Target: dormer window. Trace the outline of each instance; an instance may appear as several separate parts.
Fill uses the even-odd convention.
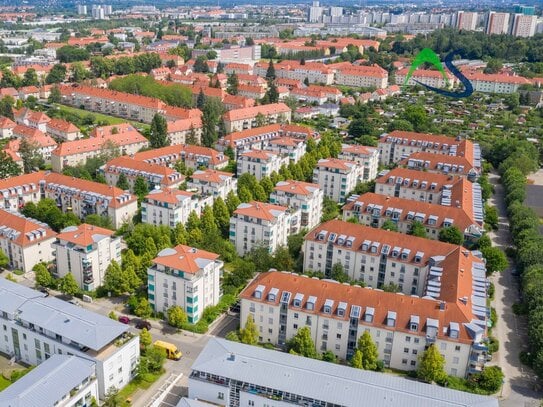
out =
[[[332,309],[334,302],[333,300],[329,299],[328,298],[325,302],[323,309],[323,312],[327,314],[331,314],[332,313]]]
[[[338,303],[337,314],[340,317],[344,317],[346,312],[347,307],[347,303],[343,302]]]
[[[397,315],[396,312],[392,311],[388,311],[386,325],[390,327],[394,327],[396,322]]]
[[[308,299],[306,306],[306,309],[312,311],[315,309],[315,305],[317,300],[317,298],[313,296],[310,296]]]
[[[418,315],[411,315],[409,326],[409,329],[412,331],[418,331],[419,323],[420,325],[420,320]]]
[[[263,294],[265,287],[264,285],[260,285],[255,289],[254,296],[257,299],[262,299]]]
[[[375,309],[371,307],[367,307],[364,316],[364,321],[370,323],[372,323],[374,318]]]
[[[424,256],[424,253],[422,252],[417,252],[414,258],[414,262],[417,263],[421,263]]]
[[[300,308],[303,301],[304,295],[300,293],[297,293],[293,301],[293,306]]]
[[[279,294],[279,289],[275,288],[272,288],[268,294],[268,296],[267,300],[271,302],[275,302],[277,298],[278,292]]]
[[[458,339],[459,335],[459,324],[455,322],[451,322],[449,326],[449,336],[454,339]]]

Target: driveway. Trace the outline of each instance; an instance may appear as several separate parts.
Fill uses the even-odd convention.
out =
[[[499,341],[500,345],[499,351],[494,355],[493,363],[501,367],[505,374],[505,381],[500,396],[500,405],[504,407],[524,407],[539,406],[543,393],[534,390],[538,380],[533,371],[521,363],[519,357],[520,352],[527,349],[527,330],[526,319],[515,315],[512,310],[514,304],[520,301],[519,278],[513,274],[515,265],[511,262],[510,267],[502,273],[496,273],[490,278],[495,286],[495,297],[493,304],[496,310],[498,317],[497,325],[494,329],[494,334]],[[488,233],[494,245],[504,249],[512,244],[509,229],[509,222],[506,212],[503,187],[499,182],[499,176],[493,173],[488,176],[490,181],[495,188],[495,194],[490,198],[489,203],[497,208],[499,216],[499,230]]]

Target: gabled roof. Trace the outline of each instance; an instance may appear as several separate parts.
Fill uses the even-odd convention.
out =
[[[275,205],[256,201],[252,201],[248,203],[241,203],[234,212],[234,214],[239,215],[251,217],[264,220],[271,221],[275,219],[279,216],[287,211],[289,209],[287,207]]]
[[[243,159],[244,158],[258,159],[267,162],[278,158],[280,156],[277,154],[269,151],[257,150],[250,150],[239,155],[238,160],[238,161]]]
[[[225,179],[230,179],[234,178],[234,174],[227,172],[215,170],[208,169],[204,170],[196,170],[190,178],[213,183],[223,183]]]
[[[79,246],[87,247],[107,237],[110,237],[115,233],[111,230],[107,229],[84,223],[77,226],[70,226],[65,228],[57,235],[57,239],[69,242]]]
[[[350,171],[359,165],[353,161],[344,160],[333,158],[327,158],[325,159],[320,159],[317,164],[317,166],[320,170],[321,167],[329,169],[337,169],[341,170]]]
[[[47,124],[47,129],[54,129],[54,130],[66,133],[76,133],[80,131],[74,124],[65,120],[53,118]]]
[[[166,188],[162,189],[156,189],[150,192],[145,198],[146,201],[152,200],[160,202],[164,202],[172,204],[176,204],[186,199],[191,199],[195,194],[191,192],[184,191],[174,188]]]
[[[229,111],[224,114],[224,120],[229,121],[233,121],[251,119],[255,118],[259,113],[265,116],[275,114],[287,113],[291,111],[289,107],[284,103],[276,103],[264,105],[260,105],[252,107],[239,109],[234,109]]]
[[[274,188],[274,191],[280,191],[287,192],[293,194],[302,195],[306,196],[312,194],[320,188],[318,184],[309,183],[301,181],[293,180],[286,180],[284,181],[279,181]]]
[[[163,266],[172,268],[183,272],[184,273],[195,274],[204,268],[210,263],[216,261],[219,257],[219,255],[214,253],[184,245],[179,245],[173,248],[166,248],[159,252],[157,256],[152,262]]]
[[[6,238],[20,246],[25,247],[30,246],[48,239],[54,238],[56,234],[49,226],[41,222],[31,218],[27,218],[18,213],[15,213],[0,209],[0,237]]]

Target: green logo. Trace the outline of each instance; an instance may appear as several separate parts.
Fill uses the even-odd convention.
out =
[[[449,80],[443,67],[441,61],[439,57],[433,50],[428,48],[423,48],[417,55],[411,66],[404,82],[403,86],[406,86],[414,71],[421,65],[425,63],[431,63],[442,75],[448,86],[449,86]]]

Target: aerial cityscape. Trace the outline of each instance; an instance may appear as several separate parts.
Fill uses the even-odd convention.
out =
[[[296,3],[274,0],[252,4],[232,0],[91,1],[0,1],[0,407],[375,407],[543,407],[543,203],[543,7],[540,1],[310,1]]]

